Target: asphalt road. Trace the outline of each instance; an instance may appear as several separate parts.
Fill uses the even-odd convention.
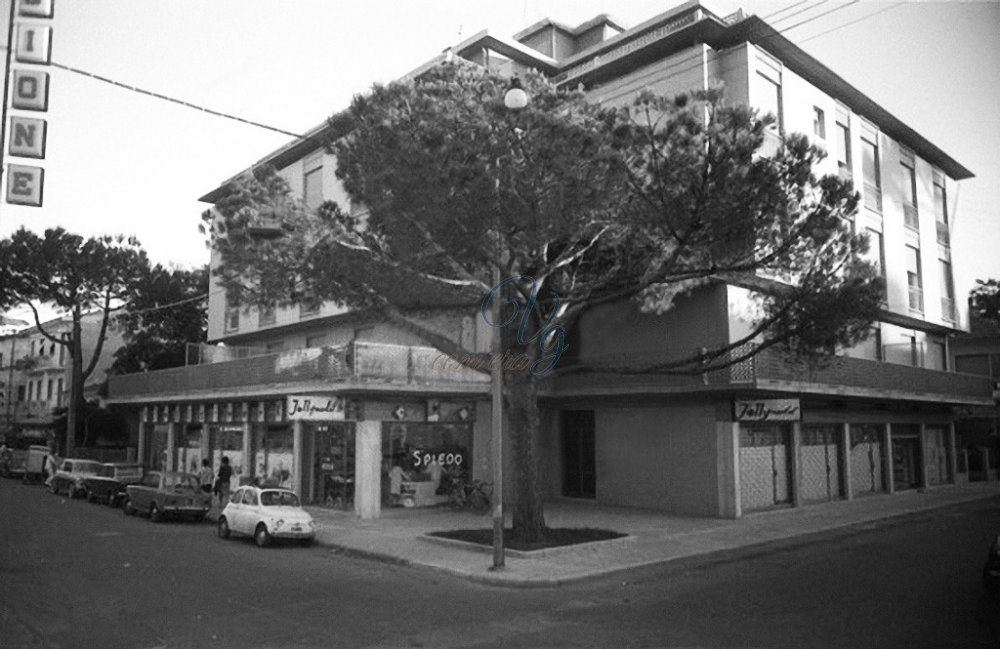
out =
[[[440,573],[349,557],[325,548],[278,547],[260,550],[249,541],[216,539],[213,525],[176,522],[157,524],[97,505],[53,496],[43,489],[0,479],[0,648],[42,647],[135,648],[241,647],[265,649],[319,647],[514,647],[893,648],[1000,648],[1000,603],[984,600],[978,575],[990,540],[1000,529],[1000,498],[810,539],[808,543],[705,564],[663,567],[559,588],[519,590],[472,584]]]

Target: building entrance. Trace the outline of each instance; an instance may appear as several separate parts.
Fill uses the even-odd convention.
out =
[[[751,511],[792,503],[791,472],[791,426],[787,424],[758,424],[740,424],[740,498],[743,511]]]
[[[567,497],[596,499],[596,474],[595,419],[593,410],[582,410],[580,411],[564,411],[563,416],[562,445],[563,465],[563,495]]]
[[[899,490],[915,489],[921,485],[921,459],[919,433],[919,426],[898,426],[894,425],[892,431],[892,454],[894,489]]]

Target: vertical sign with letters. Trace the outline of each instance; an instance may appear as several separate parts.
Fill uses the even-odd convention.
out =
[[[6,79],[13,92],[9,108],[40,113],[47,112],[49,93],[49,74],[31,66],[46,66],[51,60],[52,28],[46,21],[53,18],[54,0],[11,0],[16,3],[16,14],[19,19],[28,19],[11,26],[11,30],[16,32],[16,42],[13,54],[17,63],[29,65],[6,71],[14,77]],[[11,114],[6,120],[7,152],[9,156],[41,160],[45,158],[47,128],[46,119]],[[12,163],[7,165],[6,198],[7,203],[40,207],[43,199],[44,168]],[[8,106],[4,104],[3,109],[6,116]]]

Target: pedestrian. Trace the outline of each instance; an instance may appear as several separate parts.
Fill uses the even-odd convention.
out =
[[[221,457],[221,464],[219,469],[214,491],[218,495],[219,499],[220,507],[224,507],[229,498],[230,486],[230,482],[233,471],[227,456]]]
[[[213,481],[214,473],[211,467],[210,459],[202,459],[202,467],[198,474],[199,483],[203,492],[211,494],[213,487]]]

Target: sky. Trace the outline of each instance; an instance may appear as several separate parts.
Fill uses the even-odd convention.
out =
[[[85,0],[56,0],[52,24],[52,62],[288,132],[301,134],[347,106],[353,96],[406,74],[452,45],[481,31],[507,37],[545,17],[573,26],[606,12],[630,28],[679,4],[673,0],[517,0],[507,3],[476,0]],[[867,0],[788,0],[773,2],[714,2],[724,14],[740,9],[761,16],[816,58],[975,173],[977,178],[961,182],[953,236],[956,295],[965,296],[977,280],[1000,275],[1000,2],[874,2]],[[290,140],[290,136],[134,92],[61,67],[50,67],[48,130],[43,208],[0,204],[0,238],[23,226],[38,232],[55,225],[83,235],[116,234],[136,235],[154,262],[188,268],[208,262],[208,252],[197,228],[206,205],[197,199]],[[0,16],[6,26],[10,0],[0,0]]]

